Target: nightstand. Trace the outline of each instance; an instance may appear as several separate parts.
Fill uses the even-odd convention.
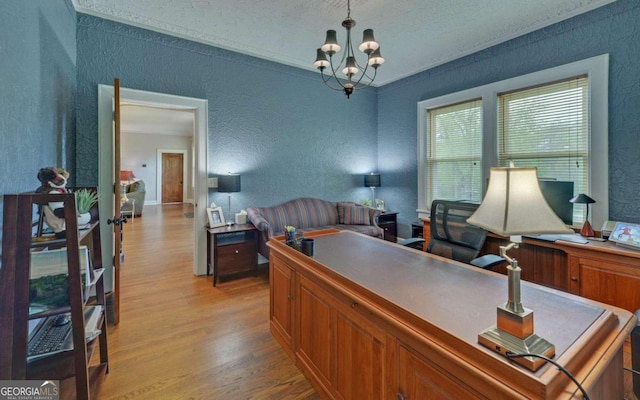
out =
[[[393,212],[388,211],[384,212],[381,212],[377,220],[377,225],[384,229],[384,240],[392,242],[397,242],[397,216],[398,212]]]
[[[245,273],[253,273],[257,274],[258,268],[258,241],[259,231],[251,224],[235,224],[235,225],[213,228],[207,228],[207,275],[211,271],[213,275],[213,286],[215,286],[219,277],[223,277]]]

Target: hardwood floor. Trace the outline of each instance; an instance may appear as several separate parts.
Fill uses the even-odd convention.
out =
[[[162,206],[145,206],[143,216],[125,225],[124,240],[125,262],[121,271],[121,307],[120,324],[109,328],[110,371],[103,385],[101,399],[318,399],[316,393],[270,334],[268,322],[269,310],[269,285],[267,276],[249,277],[220,283],[214,288],[210,277],[197,277],[192,274],[193,219],[184,216],[193,209],[186,205],[166,205]]]
[[[190,205],[166,205],[162,206],[145,206],[143,217],[125,225],[124,241],[125,261],[121,273],[121,316],[119,325],[109,327],[109,347],[110,369],[102,388],[101,399],[163,399],[319,399],[316,393],[270,334],[268,321],[269,309],[269,283],[266,275],[222,282],[214,288],[210,277],[197,277],[192,274],[193,219],[184,216],[193,210]],[[625,371],[626,399],[634,399],[631,388],[631,372]],[[630,366],[630,348],[625,343],[625,366]]]

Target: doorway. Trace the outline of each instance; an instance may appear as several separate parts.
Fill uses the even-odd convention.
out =
[[[206,215],[204,211],[208,202],[207,167],[207,161],[208,101],[204,99],[198,99],[124,88],[120,88],[120,94],[121,102],[173,109],[192,110],[194,115],[193,160],[193,176],[194,234],[194,261],[192,269],[195,275],[206,275],[206,233],[202,227],[206,225]],[[99,162],[99,175],[98,180],[100,191],[100,202],[101,214],[106,216],[113,215],[114,206],[112,189],[115,181],[113,174],[113,156],[112,128],[113,122],[112,107],[114,90],[112,85],[98,85]],[[106,224],[101,224],[103,255],[103,264],[107,269],[112,268],[113,242],[113,230]],[[106,271],[107,281],[105,290],[112,290],[111,271]]]

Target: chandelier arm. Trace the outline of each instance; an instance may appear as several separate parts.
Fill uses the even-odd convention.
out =
[[[325,76],[322,70],[321,72],[321,76],[324,84],[329,88],[333,90],[339,91],[343,91],[343,86],[335,75],[327,75],[325,80]],[[330,81],[333,76],[339,85],[339,87],[334,87],[329,84]]]
[[[362,83],[361,85],[360,84],[362,79],[364,75],[360,77],[360,78],[354,85],[354,90],[359,90],[364,89],[370,86],[373,82],[375,78],[377,71],[377,69],[374,69],[374,76],[371,78],[367,77],[370,79],[368,83]],[[361,86],[356,86],[359,85],[360,85]]]
[[[322,72],[320,73],[322,74],[324,83],[329,87],[335,90],[341,90],[343,89],[343,85],[337,75],[332,60],[332,56],[329,57],[329,58],[331,73],[331,75],[327,77],[326,81]],[[335,89],[327,83],[331,80],[331,77],[333,77],[340,88],[339,89]],[[341,62],[338,65],[339,68],[341,64],[345,57],[346,52],[344,52]]]
[[[354,89],[357,90],[365,88],[369,86],[373,83],[373,81],[375,78],[375,72],[373,77],[369,77],[366,73],[369,66],[368,63],[367,63],[361,75],[358,80],[354,83]],[[362,83],[362,85],[358,87],[362,80],[365,76],[366,76],[369,81],[368,83]]]

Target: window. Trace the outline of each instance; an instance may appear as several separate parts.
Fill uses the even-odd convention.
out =
[[[488,179],[490,168],[494,166],[507,166],[511,159],[519,167],[536,166],[539,178],[574,182],[575,194],[585,193],[595,199],[590,215],[593,225],[599,227],[608,217],[608,173],[607,104],[608,54],[582,61],[424,101],[418,103],[418,136],[419,150],[418,195],[420,216],[427,216],[431,202],[436,199],[481,201]],[[574,205],[574,226],[580,226],[584,222],[586,210],[584,205]]]
[[[528,167],[537,167],[538,178],[574,182],[574,194],[589,193],[588,180],[588,152],[587,148],[589,129],[588,81],[586,75],[569,80],[498,95],[498,164],[506,167],[511,159],[517,166]],[[585,207],[574,207],[574,221],[584,221]]]
[[[481,180],[482,134],[482,103],[480,99],[454,105],[428,110],[428,124],[427,133],[429,144],[427,148],[427,174],[429,174],[429,197],[433,199],[448,199],[480,201],[482,197]]]

